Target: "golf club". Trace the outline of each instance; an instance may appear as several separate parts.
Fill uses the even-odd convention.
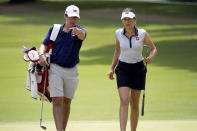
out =
[[[42,103],[41,110],[40,125],[41,128],[45,130],[48,129],[46,127],[42,125],[42,117],[43,109],[44,101],[44,97],[46,85],[47,74],[46,74],[45,74],[44,87],[44,88],[41,99]],[[45,70],[47,68],[46,66]],[[44,72],[46,73],[46,71]]]
[[[142,108],[141,115],[144,116],[144,112],[145,100],[145,90],[144,88],[143,93],[142,104]],[[146,51],[145,52],[145,58],[147,58],[149,54],[148,46],[144,45],[146,46],[144,46]],[[145,61],[145,66],[147,70],[147,63]],[[145,77],[145,87],[146,85],[146,75]]]

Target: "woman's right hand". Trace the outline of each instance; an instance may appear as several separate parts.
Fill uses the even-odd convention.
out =
[[[111,69],[108,75],[109,79],[112,80],[114,79],[113,74],[114,76],[114,70]]]
[[[43,55],[39,55],[39,59],[38,63],[42,66],[46,67],[49,66],[48,61],[47,63],[47,59],[45,55],[46,54],[41,54]]]

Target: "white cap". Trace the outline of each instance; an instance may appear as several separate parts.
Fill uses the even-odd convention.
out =
[[[121,20],[127,17],[132,19],[136,16],[135,15],[133,12],[125,11],[127,12],[122,12]]]
[[[65,14],[69,15],[68,16],[68,17],[72,17],[76,16],[76,17],[80,18],[79,13],[79,8],[78,7],[74,5],[71,5],[67,7],[65,11]]]

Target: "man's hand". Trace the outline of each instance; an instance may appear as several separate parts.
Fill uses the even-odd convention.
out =
[[[85,34],[82,29],[75,27],[73,27],[68,29],[72,30],[72,33],[73,35],[77,35],[80,40],[84,40],[85,38]]]
[[[76,27],[73,27],[68,29],[72,30],[72,34],[77,35],[79,35],[84,32],[80,29]]]
[[[47,63],[47,59],[45,55],[46,54],[41,54],[39,55],[39,59],[38,63],[42,66],[46,67],[49,66],[48,61]]]

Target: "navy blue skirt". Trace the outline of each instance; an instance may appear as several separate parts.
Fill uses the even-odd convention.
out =
[[[145,88],[146,74],[147,70],[143,62],[143,61],[136,63],[132,64],[134,63],[127,63],[120,61],[119,61],[118,65],[115,70],[117,83],[118,88],[123,87],[127,87],[138,90],[144,90]]]

